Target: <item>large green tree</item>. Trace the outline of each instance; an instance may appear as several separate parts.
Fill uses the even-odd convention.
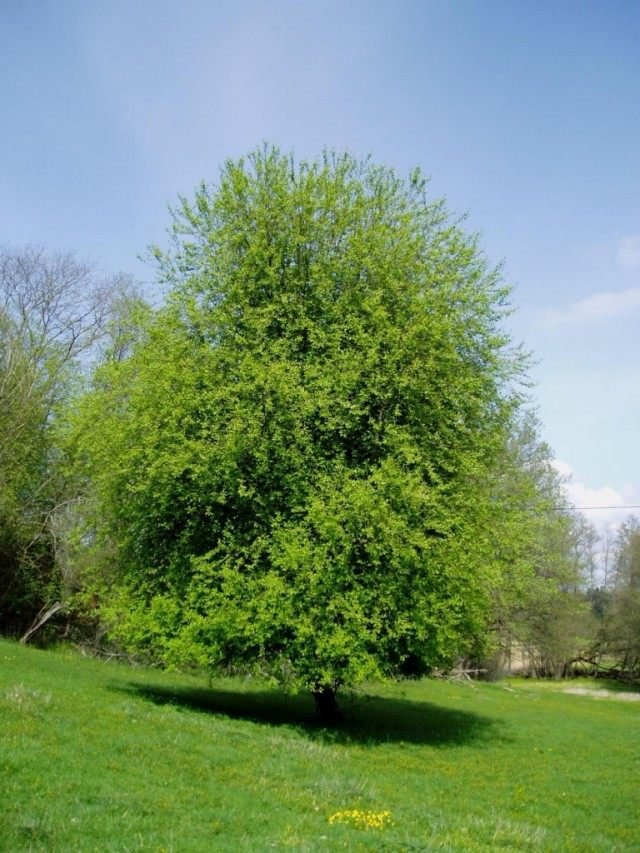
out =
[[[486,474],[502,448],[521,362],[502,329],[508,290],[472,238],[452,219],[441,201],[428,199],[425,180],[416,172],[405,182],[390,170],[329,152],[314,162],[302,163],[266,147],[223,168],[218,187],[200,186],[192,200],[183,199],[174,214],[172,250],[156,253],[171,296],[129,358],[103,366],[78,421],[75,437],[88,485],[87,520],[93,519],[92,547],[102,542],[111,574],[102,595],[117,636],[174,664],[190,661],[209,667],[253,665],[312,691],[327,718],[335,711],[335,690],[368,677],[421,671],[447,662],[483,631],[503,565],[487,543]]]

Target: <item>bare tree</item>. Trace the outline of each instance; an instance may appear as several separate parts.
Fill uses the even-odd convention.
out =
[[[122,298],[137,294],[130,276],[101,276],[93,262],[79,259],[70,251],[49,252],[43,247],[36,244],[17,249],[5,247],[0,250],[0,315],[35,364],[42,368],[53,356],[58,368],[90,351],[104,336],[117,311]]]
[[[609,524],[605,529],[602,535],[601,562],[603,573],[603,587],[606,591],[609,587],[611,578],[611,569],[613,557],[613,553],[615,538],[615,531]]]
[[[0,629],[11,623],[14,630],[22,631],[43,608],[50,609],[60,590],[55,517],[72,497],[61,474],[53,434],[56,413],[79,385],[77,379],[85,373],[94,355],[114,337],[113,329],[123,324],[123,315],[139,297],[130,278],[123,276],[102,277],[92,262],[78,259],[72,252],[48,251],[41,246],[30,245],[20,248],[4,247],[0,249]]]

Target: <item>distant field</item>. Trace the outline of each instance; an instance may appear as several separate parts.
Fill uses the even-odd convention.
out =
[[[4,641],[0,643],[0,850],[83,851],[260,851],[272,849],[417,851],[422,850],[640,850],[640,703],[562,693],[560,686],[521,681],[473,685],[431,680],[367,688],[366,693],[342,697],[349,722],[337,732],[318,728],[308,697],[290,697],[255,682],[227,679],[208,685],[194,678],[100,662],[61,652],[42,652]]]

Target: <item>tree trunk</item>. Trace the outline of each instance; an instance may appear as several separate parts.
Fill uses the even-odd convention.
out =
[[[336,690],[328,685],[320,685],[312,693],[315,703],[318,716],[323,725],[332,726],[338,723],[344,719],[336,699]]]
[[[56,602],[47,609],[43,608],[32,625],[20,639],[20,644],[26,644],[33,635],[54,615],[61,610],[65,608],[64,604],[60,602]]]

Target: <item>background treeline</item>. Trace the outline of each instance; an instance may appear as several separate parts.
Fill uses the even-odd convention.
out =
[[[127,406],[128,395],[141,389],[120,370],[116,389],[110,365],[127,363],[137,343],[157,339],[149,351],[159,360],[163,349],[161,312],[147,305],[132,281],[122,276],[105,278],[71,253],[57,253],[31,246],[0,252],[0,632],[44,643],[64,637],[99,651],[119,652],[118,631],[109,634],[109,590],[117,584],[118,508],[96,500],[95,489],[83,459],[87,434],[95,437],[103,420],[108,430],[110,412],[100,410],[96,401],[106,400],[110,406]],[[536,418],[522,406],[514,408],[490,474],[484,473],[473,494],[480,495],[486,524],[478,526],[477,559],[498,568],[486,572],[491,616],[470,638],[463,666],[492,673],[516,665],[535,675],[560,677],[578,669],[636,678],[640,672],[640,523],[633,517],[600,538],[594,527],[568,504],[548,446],[541,440]],[[188,354],[173,352],[178,362],[144,374],[150,385],[172,370],[178,375],[188,367]],[[149,520],[167,526],[172,507],[153,506],[148,506]],[[101,520],[96,514],[111,512],[108,537],[100,536]],[[158,388],[147,387],[151,402]],[[141,363],[132,362],[132,370],[141,371]],[[188,392],[197,395],[197,382]]]
[[[121,276],[106,278],[98,274],[93,264],[79,259],[70,252],[50,252],[39,246],[1,249],[0,254],[0,624],[3,634],[23,635],[53,608],[58,608],[69,616],[74,594],[84,587],[79,564],[73,539],[82,485],[72,469],[67,438],[69,412],[88,387],[94,366],[107,358],[123,357],[130,326],[142,301],[130,279]],[[49,628],[59,630],[62,623],[59,617]]]

